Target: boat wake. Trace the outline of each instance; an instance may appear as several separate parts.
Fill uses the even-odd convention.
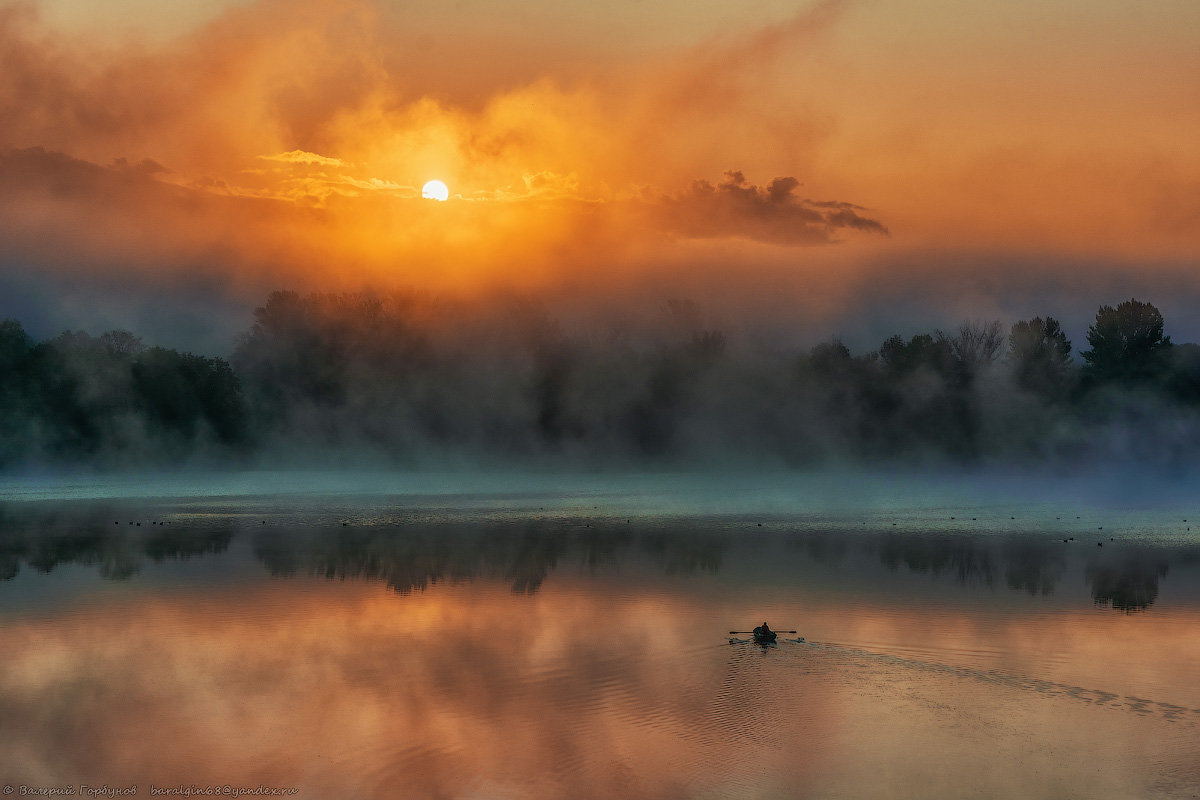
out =
[[[995,670],[938,663],[822,642],[806,641],[801,638],[786,641],[843,658],[866,660],[876,664],[883,663],[921,671],[955,676],[1031,691],[1050,696],[1062,696],[1093,705],[1137,714],[1141,716],[1153,716],[1172,722],[1182,722],[1192,726],[1200,722],[1200,709],[1128,695],[1123,695],[1099,689],[1088,688]]]

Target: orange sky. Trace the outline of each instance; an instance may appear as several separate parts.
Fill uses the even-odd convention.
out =
[[[227,291],[260,299],[263,287],[342,288],[396,283],[442,290],[676,284],[702,288],[734,272],[743,286],[789,295],[813,308],[844,307],[881,271],[964,270],[979,259],[1010,258],[1026,264],[1105,262],[1120,272],[1191,271],[1200,241],[1200,67],[1200,6],[1189,0],[1133,6],[1118,0],[1015,2],[979,8],[948,0],[764,2],[750,9],[709,2],[561,4],[488,0],[412,8],[390,0],[281,0],[171,5],[171,15],[142,0],[46,2],[0,4],[0,282],[19,268],[39,274],[148,276],[167,285],[202,273]],[[433,177],[450,185],[450,202],[420,200],[419,187]],[[957,305],[982,315],[1006,304],[970,297]]]

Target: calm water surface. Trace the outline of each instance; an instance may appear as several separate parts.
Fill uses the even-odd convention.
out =
[[[0,782],[16,787],[129,786],[149,798],[152,786],[289,787],[308,798],[936,798],[941,797],[1124,798],[1200,796],[1200,533],[1185,491],[1140,507],[1110,493],[989,491],[960,485],[937,491],[880,478],[855,496],[826,479],[714,484],[659,477],[601,483],[582,477],[509,483],[482,478],[459,490],[443,479],[375,476],[354,480],[243,478],[8,483],[0,495]],[[765,620],[806,639],[765,648],[729,639]]]

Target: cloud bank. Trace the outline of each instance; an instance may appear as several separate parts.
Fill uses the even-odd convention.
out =
[[[404,287],[480,298],[517,291],[563,306],[660,304],[664,297],[689,296],[729,316],[801,318],[817,338],[879,316],[887,328],[909,314],[911,329],[965,318],[1057,313],[1074,291],[1091,291],[1099,300],[1132,292],[1162,302],[1161,286],[1183,299],[1200,296],[1194,271],[1197,165],[1143,112],[1141,131],[1125,151],[1077,137],[1067,158],[1052,119],[986,120],[962,97],[953,111],[975,125],[972,136],[937,103],[901,103],[890,96],[927,82],[897,61],[895,77],[880,81],[875,57],[852,46],[853,35],[876,36],[868,12],[852,2],[826,2],[746,23],[688,45],[645,46],[633,56],[541,21],[524,33],[397,11],[385,3],[257,0],[165,41],[87,37],[52,29],[25,3],[0,8],[0,227],[0,314],[57,326],[113,327],[172,306],[180,317],[215,318],[199,347],[228,351],[237,328],[224,323],[276,288],[335,291]],[[450,203],[423,202],[418,187],[435,177],[451,186]],[[1113,79],[1109,99],[1129,106],[1123,83]],[[154,339],[187,345],[157,322]],[[984,72],[983,88],[1003,76]]]

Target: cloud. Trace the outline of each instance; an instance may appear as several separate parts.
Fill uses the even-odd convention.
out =
[[[658,217],[669,230],[692,238],[743,237],[762,242],[784,245],[813,245],[834,243],[838,231],[851,230],[888,235],[888,230],[879,221],[863,216],[861,207],[849,203],[836,201],[814,201],[801,198],[794,193],[802,185],[795,177],[777,177],[764,187],[750,183],[740,171],[725,172],[725,179],[715,185],[705,180],[696,181],[687,191],[666,197],[660,202]]]
[[[989,144],[1014,130],[977,118],[971,128],[946,127],[945,110],[878,96],[880,85],[899,92],[909,72],[884,80],[849,42],[865,23],[849,1],[805,4],[787,19],[731,31],[698,44],[637,51],[556,36],[553,20],[534,30],[456,30],[430,30],[372,0],[256,0],[233,7],[171,41],[111,43],[54,30],[38,21],[35,6],[0,3],[0,272],[0,283],[21,283],[22,296],[53,304],[62,287],[107,281],[106,303],[147,289],[147,306],[200,308],[196,274],[251,309],[270,289],[327,290],[399,287],[491,297],[510,290],[622,306],[680,295],[756,317],[765,304],[794,319],[798,309],[817,337],[858,327],[839,318],[871,319],[881,339],[903,318],[944,326],[1000,308],[1022,314],[1062,313],[1060,299],[1105,275],[1124,275],[1121,292],[1158,300],[1169,283],[1183,299],[1197,296],[1195,176],[1167,138],[1150,157],[1125,149],[1047,148],[1045,130],[1005,138],[1007,156],[986,158]],[[419,187],[433,177],[449,184],[451,203],[422,202]],[[9,315],[67,322],[67,310],[42,307],[23,312],[9,303]]]
[[[279,154],[258,157],[263,160],[281,162],[289,164],[316,165],[338,167],[346,166],[341,159],[324,156],[300,150],[293,150]]]
[[[727,197],[714,205],[677,191],[723,149],[729,120],[764,120],[744,106],[759,66],[773,62],[801,38],[824,34],[840,15],[843,2],[820,3],[776,24],[669,55],[669,63],[612,64],[573,80],[546,71],[483,70],[446,81],[429,74],[420,38],[370,0],[331,5],[316,0],[260,0],[228,10],[201,28],[164,44],[118,49],[48,30],[31,8],[7,7],[0,16],[0,104],[18,123],[0,132],[10,177],[20,161],[42,173],[5,181],[0,203],[21,209],[35,201],[42,249],[18,229],[29,259],[101,263],[117,255],[131,267],[161,272],[174,235],[180,252],[219,251],[233,274],[264,268],[295,275],[287,284],[302,285],[317,263],[352,263],[366,280],[402,273],[395,264],[425,264],[430,282],[450,273],[504,277],[518,261],[523,276],[576,272],[575,256],[613,260],[659,246],[663,235],[748,238],[778,244],[832,242],[830,231],[871,225],[853,206],[829,210],[791,196],[768,195],[760,205]],[[511,62],[511,43],[501,38],[474,42],[458,60],[480,63]],[[647,148],[642,134],[651,129],[680,143],[692,139],[708,154],[671,163],[667,148]],[[446,181],[457,201],[435,214],[419,202],[421,183],[435,177]],[[72,184],[61,192],[44,192],[51,160]],[[645,186],[663,202],[625,202]],[[256,201],[251,214],[236,201]],[[724,113],[711,114],[717,94]],[[311,229],[318,210],[320,236]]]

